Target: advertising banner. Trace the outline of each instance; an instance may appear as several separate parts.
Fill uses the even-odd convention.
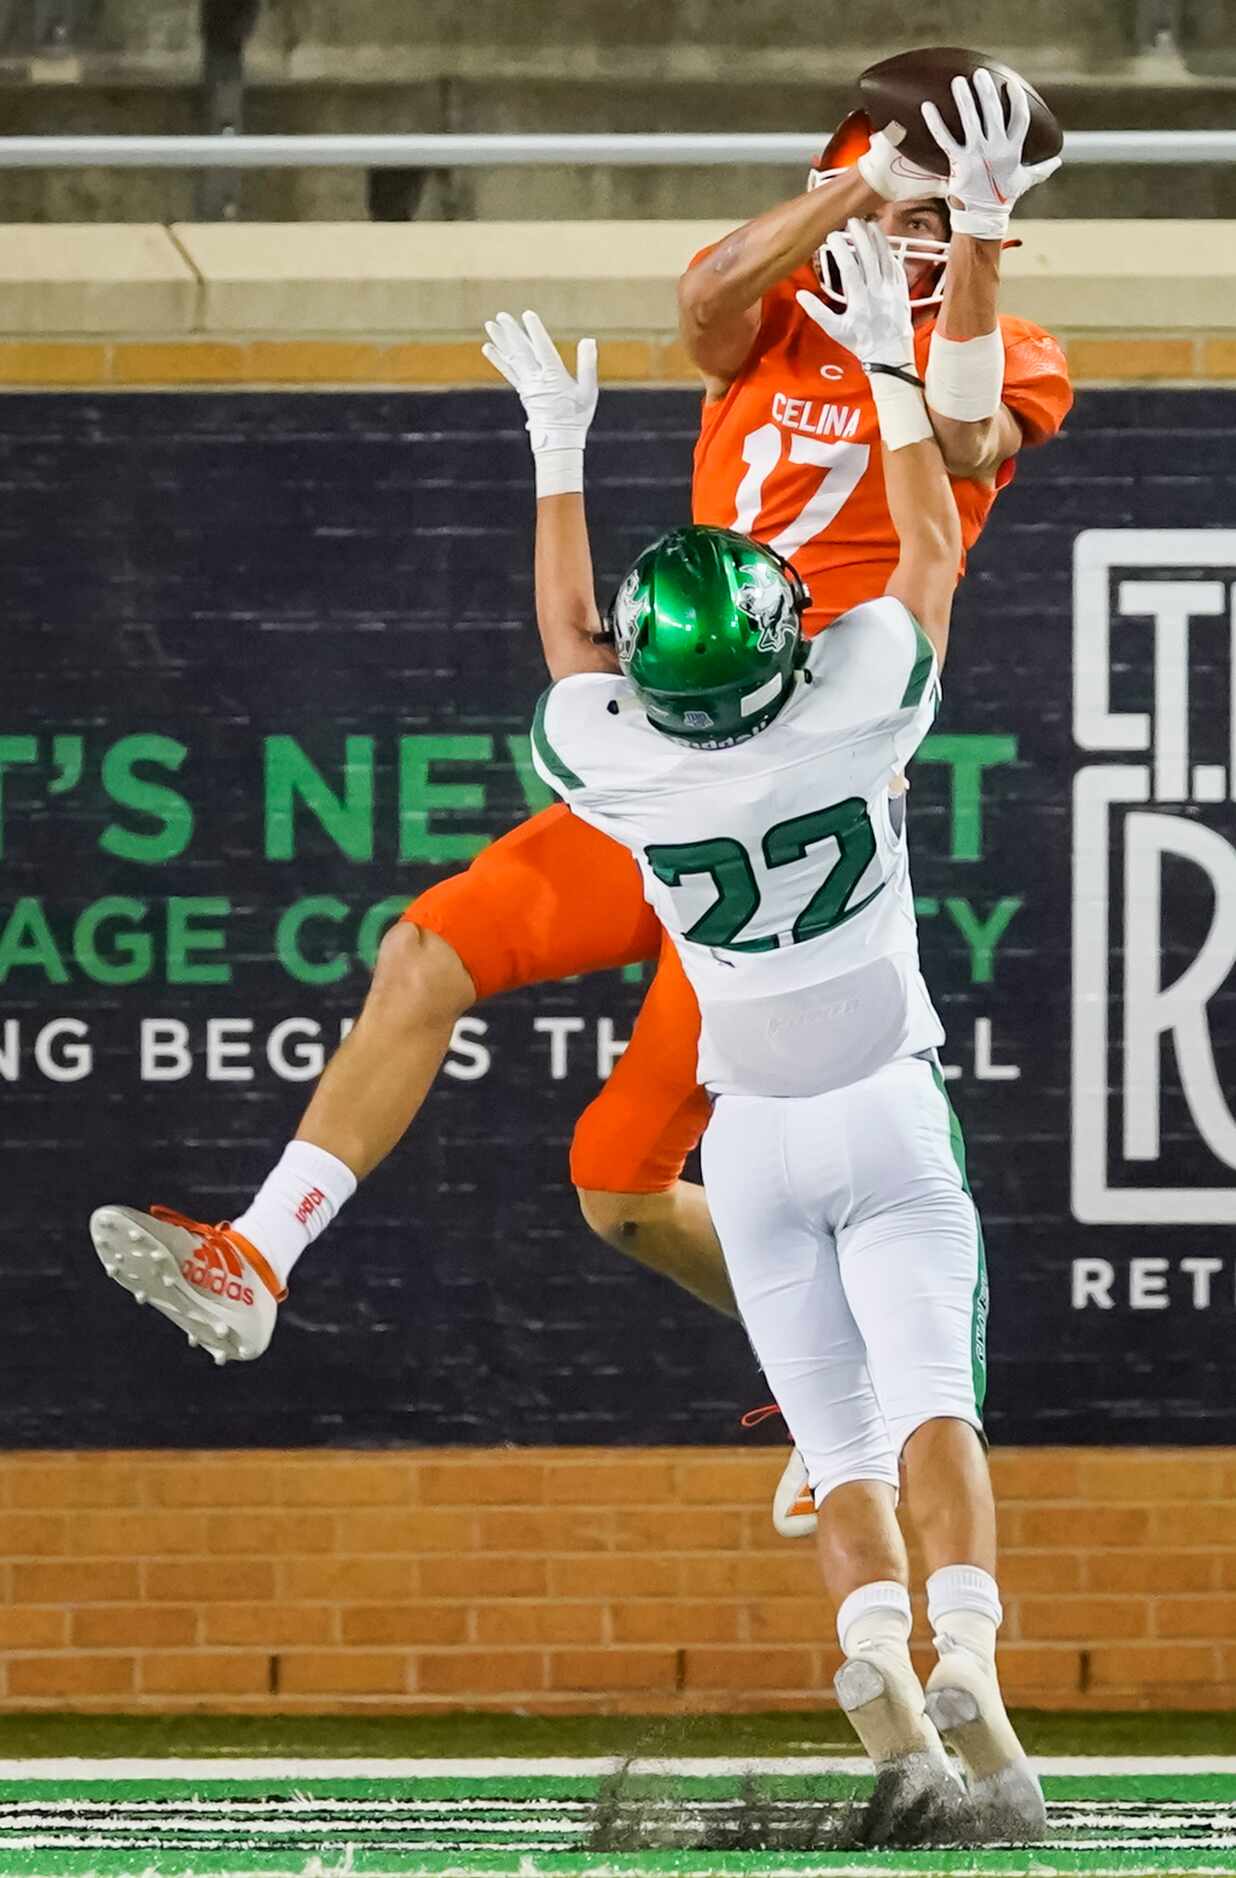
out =
[[[642,968],[511,995],[466,1016],[418,1126],[301,1264],[267,1357],[219,1372],[103,1277],[85,1227],[95,1204],[161,1202],[212,1220],[238,1213],[293,1131],[314,1078],[357,1014],[381,933],[412,897],[548,800],[528,755],[531,712],[545,681],[531,611],[531,479],[515,401],[502,391],[423,394],[15,395],[0,405],[6,595],[0,749],[0,1128],[5,1170],[0,1269],[0,1442],[10,1446],[244,1446],[387,1443],[728,1443],[764,1389],[741,1331],[590,1238],[578,1215],[565,1164],[572,1123],[620,1055],[646,982]],[[944,1057],[984,1218],[992,1279],[990,1433],[1001,1442],[1212,1442],[1236,1440],[1230,1349],[1236,1304],[1236,1045],[1232,977],[1236,956],[1236,489],[1234,392],[1083,393],[1064,439],[1027,456],[996,508],[959,599],[940,719],[911,770],[910,834],[925,970],[950,1034]],[[590,458],[590,500],[603,593],[647,538],[685,518],[697,399],[679,391],[609,391]]]

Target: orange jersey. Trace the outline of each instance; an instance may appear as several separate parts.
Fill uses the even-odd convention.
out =
[[[694,460],[692,508],[694,522],[732,528],[767,543],[792,562],[813,594],[803,626],[811,635],[849,608],[882,594],[899,555],[885,492],[875,408],[866,375],[858,361],[805,315],[795,300],[798,289],[820,290],[815,270],[808,264],[777,284],[763,299],[760,329],[747,363],[721,400],[705,403]],[[1000,316],[1005,346],[1004,402],[1014,411],[1030,444],[1042,442],[1058,431],[1073,401],[1063,352],[1052,335],[1026,321]],[[1002,463],[992,484],[953,477],[965,551],[977,540],[999,489],[1014,478],[1015,458]],[[919,374],[924,374],[935,312],[914,329]]]

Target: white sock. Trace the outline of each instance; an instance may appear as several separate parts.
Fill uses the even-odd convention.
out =
[[[910,1598],[907,1589],[895,1581],[874,1581],[860,1587],[845,1598],[837,1613],[837,1635],[846,1657],[851,1657],[874,1644],[882,1644],[907,1650],[912,1623]]]
[[[304,1141],[293,1140],[262,1185],[248,1209],[230,1223],[257,1247],[284,1284],[300,1256],[328,1225],[355,1191],[358,1182],[349,1168],[329,1152]]]
[[[942,1654],[950,1647],[959,1645],[970,1650],[988,1664],[994,1665],[997,1632],[1003,1616],[997,1583],[984,1569],[968,1565],[954,1565],[939,1569],[926,1580],[928,1612],[937,1652]]]

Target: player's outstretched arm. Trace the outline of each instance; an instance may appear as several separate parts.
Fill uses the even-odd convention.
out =
[[[1023,193],[1058,169],[1060,158],[1029,166],[1021,159],[1031,116],[1024,86],[980,69],[972,83],[959,75],[951,85],[962,128],[961,142],[954,140],[933,104],[922,105],[924,121],[949,162],[948,196],[953,224],[942,309],[932,338],[926,377],[927,405],[949,472],[985,480],[1021,448],[1023,433],[1015,414],[1001,401],[1006,359],[997,313],[1000,258],[1013,206]],[[1010,102],[1007,125],[1000,90],[1003,82]]]
[[[855,168],[766,211],[728,235],[681,276],[678,287],[680,333],[689,356],[705,378],[709,396],[722,396],[743,365],[759,330],[761,298],[772,286],[809,260],[831,234],[852,218],[875,214],[888,200],[908,200],[939,193],[939,179],[897,157],[896,143],[884,131],[877,132]]]
[[[872,380],[883,387],[876,395],[882,442],[882,460],[889,511],[899,539],[899,560],[884,590],[907,606],[931,642],[941,668],[946,655],[952,604],[960,572],[962,549],[960,520],[940,447],[932,431],[920,388],[882,373]]]
[[[949,474],[990,481],[1002,462],[1017,454],[1023,443],[1022,429],[1013,411],[1002,402],[1005,350],[997,314],[1000,244],[954,232],[951,238],[943,304],[930,344],[925,390],[929,415]]]
[[[554,680],[581,672],[619,670],[612,650],[596,641],[602,627],[596,604],[592,562],[583,497],[583,467],[586,438],[598,397],[596,341],[582,338],[577,348],[576,377],[572,377],[538,315],[526,310],[521,323],[505,312],[485,324],[489,340],[481,351],[515,390],[523,403],[535,466],[537,501],[535,564],[535,587],[538,627],[548,668]]]
[[[960,521],[938,442],[935,438],[914,364],[912,316],[905,273],[878,226],[853,220],[844,234],[831,235],[826,246],[840,274],[845,310],[834,311],[817,295],[803,291],[796,296],[805,313],[860,360],[869,375],[880,427],[887,501],[899,542],[899,560],[885,590],[905,603],[931,641],[941,665],[944,661],[952,602],[961,560]]]

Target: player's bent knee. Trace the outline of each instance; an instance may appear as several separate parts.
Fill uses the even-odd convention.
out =
[[[437,934],[404,920],[387,930],[381,941],[366,1006],[380,1008],[385,1022],[420,1023],[458,1017],[475,1001],[474,987],[468,973],[452,947]]]
[[[663,1222],[674,1213],[673,1188],[660,1192],[623,1194],[605,1191],[577,1188],[577,1195],[583,1217],[593,1232],[616,1249],[633,1252],[640,1228]]]
[[[879,1457],[855,1467],[838,1466],[809,1468],[811,1490],[819,1515],[835,1529],[844,1527],[867,1505],[886,1502],[894,1513],[898,1502],[899,1484],[896,1470],[887,1457]]]
[[[889,1431],[902,1466],[921,1455],[929,1463],[943,1446],[972,1453],[980,1465],[985,1465],[985,1440],[973,1410],[963,1405],[952,1407],[936,1407],[915,1415],[898,1416],[895,1412],[888,1417]]]

